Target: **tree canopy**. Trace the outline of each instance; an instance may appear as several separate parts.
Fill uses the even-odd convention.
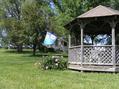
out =
[[[36,40],[40,33],[44,32],[45,31],[49,31],[53,32],[59,36],[66,36],[68,32],[65,30],[64,25],[66,24],[74,18],[86,11],[100,4],[112,7],[112,8],[119,9],[119,1],[117,0],[77,0],[0,0],[0,26],[3,28],[7,29],[7,30],[9,41],[13,43],[18,46],[18,52],[19,50],[19,46],[21,50],[23,48],[21,48],[24,42],[26,44],[33,43],[35,39]]]

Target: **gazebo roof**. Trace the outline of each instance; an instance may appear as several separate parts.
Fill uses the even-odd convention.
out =
[[[79,16],[76,18],[86,18],[97,17],[101,17],[110,16],[119,15],[119,11],[117,10],[115,10],[111,8],[100,5],[94,8]]]
[[[77,17],[73,20],[64,26],[68,29],[72,27],[71,25],[75,25],[79,22],[76,21],[80,20],[79,21],[81,20],[90,19],[96,18],[100,18],[105,17],[103,18],[108,17],[117,16],[119,19],[119,11],[117,10],[112,9],[112,8],[100,5],[88,11],[83,14],[81,14],[81,15]]]

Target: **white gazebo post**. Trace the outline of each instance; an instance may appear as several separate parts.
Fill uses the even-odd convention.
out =
[[[116,58],[115,55],[116,57],[115,52],[115,29],[116,23],[114,21],[111,23],[112,31],[112,54],[113,66],[115,69],[116,65],[116,60],[115,62]]]
[[[69,49],[71,46],[71,36],[70,33],[68,39],[69,37],[68,41],[69,39]]]
[[[80,56],[81,60],[81,67],[83,67],[83,50],[84,52],[83,40],[84,29],[84,25],[82,24],[80,24],[81,36],[81,58]]]

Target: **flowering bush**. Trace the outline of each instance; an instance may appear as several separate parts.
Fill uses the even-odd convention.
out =
[[[42,62],[41,63],[41,67],[46,70],[49,69],[58,69],[62,70],[67,68],[67,60],[62,57],[58,56],[47,56],[45,57],[44,57]]]

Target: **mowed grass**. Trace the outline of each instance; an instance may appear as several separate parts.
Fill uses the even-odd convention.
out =
[[[84,73],[68,70],[63,71],[49,70],[44,70],[46,71],[37,68],[34,64],[37,61],[43,59],[40,57],[36,57],[30,56],[33,54],[27,53],[22,53],[20,54],[11,52],[6,50],[0,49],[0,89],[119,89],[119,74],[105,73]]]

